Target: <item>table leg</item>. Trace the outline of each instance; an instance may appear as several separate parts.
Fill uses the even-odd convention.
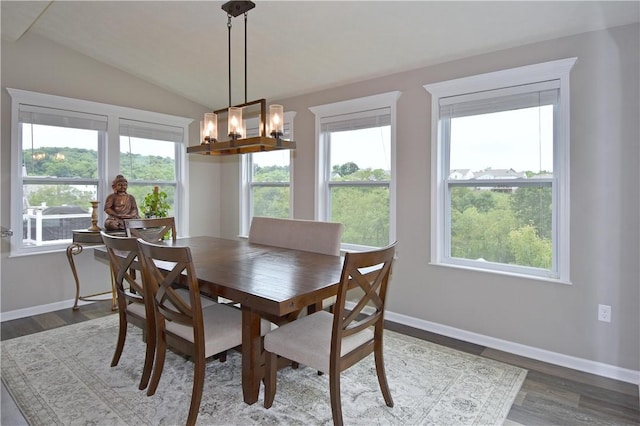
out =
[[[75,282],[75,288],[76,288],[74,305],[72,309],[77,311],[78,307],[78,303],[80,296],[80,291],[79,280],[73,256],[79,254],[83,251],[82,245],[75,243],[68,246],[66,250],[66,254],[72,271]]]
[[[260,383],[263,377],[264,373],[263,350],[260,329],[261,322],[260,315],[248,307],[242,306],[242,383],[244,402],[250,405],[257,402],[259,393]]]
[[[111,293],[112,307],[112,311],[114,311],[118,310],[117,297],[117,290],[114,276],[111,272],[111,268],[109,268],[109,273],[111,280]]]
[[[74,256],[83,252],[83,245],[78,243],[73,243],[67,247],[66,254],[71,268],[75,283],[75,290],[76,288],[74,303],[72,310],[79,310],[78,304],[79,300],[87,300],[92,301],[91,297],[98,296],[109,292],[105,292],[82,297],[80,294],[80,285],[77,270],[75,265]],[[117,292],[113,276],[110,272],[111,282],[111,289],[112,311],[118,310],[117,299]]]
[[[322,310],[322,302],[319,302],[308,306],[307,309],[307,314],[310,315],[318,311]]]

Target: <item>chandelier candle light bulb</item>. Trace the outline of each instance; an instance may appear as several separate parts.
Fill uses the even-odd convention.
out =
[[[229,136],[235,139],[242,137],[242,128],[243,123],[242,116],[242,107],[229,107],[228,120],[228,132]]]
[[[280,138],[283,134],[283,106],[281,105],[273,104],[269,106],[271,136],[276,138]]]
[[[202,123],[202,133],[201,138],[203,143],[210,143],[217,142],[218,132],[217,118],[217,114],[213,113],[205,113],[204,118],[204,123]]]

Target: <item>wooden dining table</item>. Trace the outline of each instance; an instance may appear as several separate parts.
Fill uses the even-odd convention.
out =
[[[343,261],[341,257],[250,243],[243,239],[235,240],[204,236],[177,239],[175,243],[169,241],[164,244],[190,247],[201,292],[214,297],[222,297],[240,304],[242,313],[242,386],[244,402],[251,405],[257,401],[261,381],[264,375],[264,358],[260,324],[262,318],[273,319],[284,318],[308,306],[321,306],[321,302],[337,293]],[[96,258],[107,259],[106,249],[94,248]]]

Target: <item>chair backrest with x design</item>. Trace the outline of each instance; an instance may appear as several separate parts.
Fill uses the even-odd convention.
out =
[[[264,382],[265,386],[264,403],[265,408],[269,408],[273,403],[276,390],[276,375],[279,362],[278,356],[329,374],[330,396],[334,425],[342,426],[342,412],[340,394],[340,373],[373,353],[378,381],[387,406],[392,407],[393,402],[386,377],[383,359],[383,325],[386,295],[396,246],[396,242],[386,247],[367,252],[347,253],[345,258],[335,306],[332,314],[321,310],[281,326],[266,335],[264,341],[266,365]],[[347,293],[353,289],[349,297],[359,294],[353,307],[346,309]]]
[[[138,245],[140,252],[140,257],[142,261],[145,285],[149,286],[148,290],[153,296],[157,311],[162,314],[165,319],[197,329],[202,329],[202,309],[199,294],[199,288],[189,247],[174,247],[157,245],[141,241]],[[183,283],[188,287],[190,295],[188,304],[177,291],[174,284],[182,280],[187,280]]]
[[[170,232],[172,241],[176,242],[177,235],[175,221],[175,217],[165,217],[163,218],[151,218],[129,219],[125,219],[125,227],[128,236],[133,237],[141,238],[146,241],[153,242],[159,242]]]
[[[336,368],[335,372],[344,370],[372,352],[375,344],[381,343],[384,326],[384,314],[387,289],[395,252],[396,242],[382,249],[368,252],[346,253],[334,312],[332,333],[330,369]],[[356,334],[370,327],[374,328],[373,338],[368,341],[346,355],[341,356],[341,349],[342,341],[349,336]],[[347,295],[348,291],[353,289],[350,295],[359,294],[357,300],[350,300],[356,304],[348,310],[346,309]]]
[[[128,303],[132,303],[145,304],[145,292],[140,280],[136,278],[136,274],[134,268],[134,262],[137,258],[138,252],[137,238],[116,236],[102,232],[102,239],[105,244],[110,261],[110,265],[114,282],[118,296],[118,302],[120,310],[125,310]],[[154,305],[149,304],[150,308]],[[127,285],[129,289],[127,292]]]

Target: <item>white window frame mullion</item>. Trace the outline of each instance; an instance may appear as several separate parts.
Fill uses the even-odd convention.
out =
[[[22,149],[14,149],[18,144],[21,148],[22,134],[21,127],[19,123],[19,109],[20,102],[12,98],[11,131],[11,139],[12,143],[10,171],[13,176],[11,180],[10,225],[14,230],[11,240],[11,244],[12,248],[10,256],[21,251],[14,251],[13,247],[22,247],[21,241],[23,232],[21,226],[18,231],[15,227],[18,223],[22,223],[22,213],[16,206],[23,206],[23,189],[22,191],[23,184],[22,180],[14,177],[19,173],[22,177],[22,170],[18,171],[14,169],[19,165],[24,164],[24,160],[22,156]],[[8,90],[11,96],[15,97],[10,88]]]
[[[119,118],[117,114],[111,113],[108,117],[108,122],[106,140],[104,145],[99,148],[98,156],[103,155],[103,160],[99,166],[103,168],[103,184],[98,188],[99,200],[106,200],[106,197],[114,191],[111,185],[110,179],[113,180],[120,170],[120,147],[119,124]],[[104,223],[106,216],[103,203],[99,204],[99,223]]]
[[[443,151],[441,159],[440,167],[436,167],[442,172],[438,175],[439,183],[436,187],[436,198],[432,198],[432,203],[443,198],[444,202],[439,208],[441,214],[433,215],[438,223],[438,232],[436,240],[440,246],[441,243],[443,248],[441,251],[437,246],[432,252],[432,257],[437,255],[437,262],[443,261],[445,257],[449,257],[451,252],[451,220],[445,220],[451,217],[451,189],[447,183],[450,172],[450,144],[444,142],[450,139],[451,127],[451,120],[448,118],[441,121],[441,137],[439,140],[439,149]],[[436,154],[432,161],[437,161],[438,155]]]
[[[397,101],[402,92],[395,92],[391,95],[394,101],[389,103],[390,113],[390,167],[391,179],[389,182],[389,241],[391,243],[397,240],[397,166],[396,162],[397,156]]]
[[[240,194],[241,194],[239,202],[240,220],[239,227],[240,225],[239,235],[244,236],[248,236],[251,220],[251,213],[253,210],[252,192],[251,185],[252,180],[253,158],[249,153],[248,155],[243,155],[240,164],[239,174],[240,180]]]
[[[328,221],[330,216],[331,206],[331,194],[329,186],[331,172],[330,167],[331,143],[331,132],[320,133],[321,141],[317,150],[317,157],[319,160],[316,165],[318,172],[316,180],[317,183],[315,196],[316,200],[316,204],[315,219],[321,221]]]
[[[577,58],[571,60],[567,60],[565,68],[559,75],[561,85],[560,98],[553,115],[555,131],[559,133],[553,136],[566,141],[562,146],[554,146],[554,176],[556,181],[561,180],[563,185],[555,185],[557,194],[554,200],[558,207],[558,217],[553,219],[552,226],[559,226],[560,230],[556,233],[558,246],[554,252],[560,257],[556,261],[560,275],[559,280],[570,284],[570,196],[569,192],[570,186],[570,127],[569,123],[570,111],[570,71]]]

